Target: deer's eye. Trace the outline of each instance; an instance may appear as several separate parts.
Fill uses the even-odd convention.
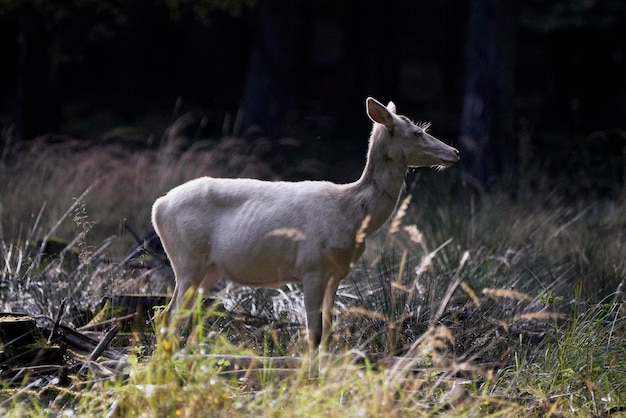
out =
[[[415,131],[414,134],[415,137],[419,138],[423,137],[422,136],[421,132],[417,131]]]

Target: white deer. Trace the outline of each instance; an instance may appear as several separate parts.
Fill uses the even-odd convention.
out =
[[[357,181],[349,184],[337,184],[323,181],[269,182],[252,179],[198,178],[174,188],[155,202],[152,212],[152,221],[174,270],[176,282],[172,298],[164,313],[171,315],[182,308],[188,308],[196,299],[185,294],[189,290],[210,289],[222,276],[242,285],[258,287],[277,287],[287,283],[302,283],[310,354],[319,348],[326,352],[337,288],[365,249],[363,239],[383,225],[396,207],[408,168],[422,166],[448,167],[459,161],[459,151],[427,133],[425,127],[414,123],[405,116],[397,115],[394,103],[390,101],[387,107],[371,97],[366,100],[367,114],[374,123],[370,138],[367,160],[363,173]]]

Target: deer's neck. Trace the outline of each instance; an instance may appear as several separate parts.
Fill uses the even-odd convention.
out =
[[[406,165],[401,162],[395,161],[390,158],[385,147],[384,141],[377,137],[374,130],[370,143],[366,165],[361,177],[355,182],[347,185],[351,195],[354,199],[352,204],[356,210],[355,221],[359,222],[357,229],[364,218],[369,216],[368,226],[365,231],[368,235],[382,226],[391,215],[396,206],[404,184],[404,179],[407,169]]]

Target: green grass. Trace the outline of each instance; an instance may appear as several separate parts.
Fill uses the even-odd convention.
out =
[[[269,363],[237,372],[220,355],[300,356],[306,352],[300,287],[294,285],[272,290],[221,287],[217,293],[223,305],[191,311],[193,326],[184,349],[178,351],[156,323],[155,344],[149,347],[134,346],[129,355],[126,374],[112,378],[72,376],[67,385],[7,387],[0,379],[0,414],[8,416],[432,416],[626,416],[626,305],[623,289],[626,278],[626,209],[621,191],[605,196],[561,194],[557,181],[545,178],[531,195],[515,196],[515,187],[497,187],[485,194],[463,183],[454,167],[442,173],[422,169],[409,192],[413,199],[369,242],[365,255],[339,289],[327,371],[310,380],[307,365],[287,371]],[[159,195],[178,182],[203,174],[249,175],[273,178],[273,168],[252,154],[254,147],[229,139],[183,147],[178,138],[168,138],[160,147],[136,150],[111,143],[86,148],[75,141],[49,145],[37,142],[16,160],[2,161],[0,175],[7,186],[0,192],[0,311],[17,311],[54,318],[63,297],[68,300],[64,321],[72,323],[75,307],[96,307],[102,297],[122,293],[162,292],[173,285],[166,272],[124,269],[115,263],[132,249],[132,238],[123,232],[122,223],[127,221],[140,231],[148,230],[150,204]],[[239,157],[224,161],[224,150],[235,150]]]

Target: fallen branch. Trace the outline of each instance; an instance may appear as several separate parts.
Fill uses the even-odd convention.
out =
[[[140,313],[133,313],[126,315],[117,317],[106,320],[92,324],[88,324],[83,326],[76,329],[78,331],[90,331],[100,327],[108,325],[112,323],[116,323],[121,322],[128,320],[135,319]]]
[[[119,330],[116,324],[105,336],[94,349],[89,357],[89,361],[93,361],[97,360],[113,339]]]
[[[60,306],[51,331],[46,344],[50,345],[54,342],[54,337],[57,331],[64,312],[66,303],[66,298],[63,298],[61,302]]]

